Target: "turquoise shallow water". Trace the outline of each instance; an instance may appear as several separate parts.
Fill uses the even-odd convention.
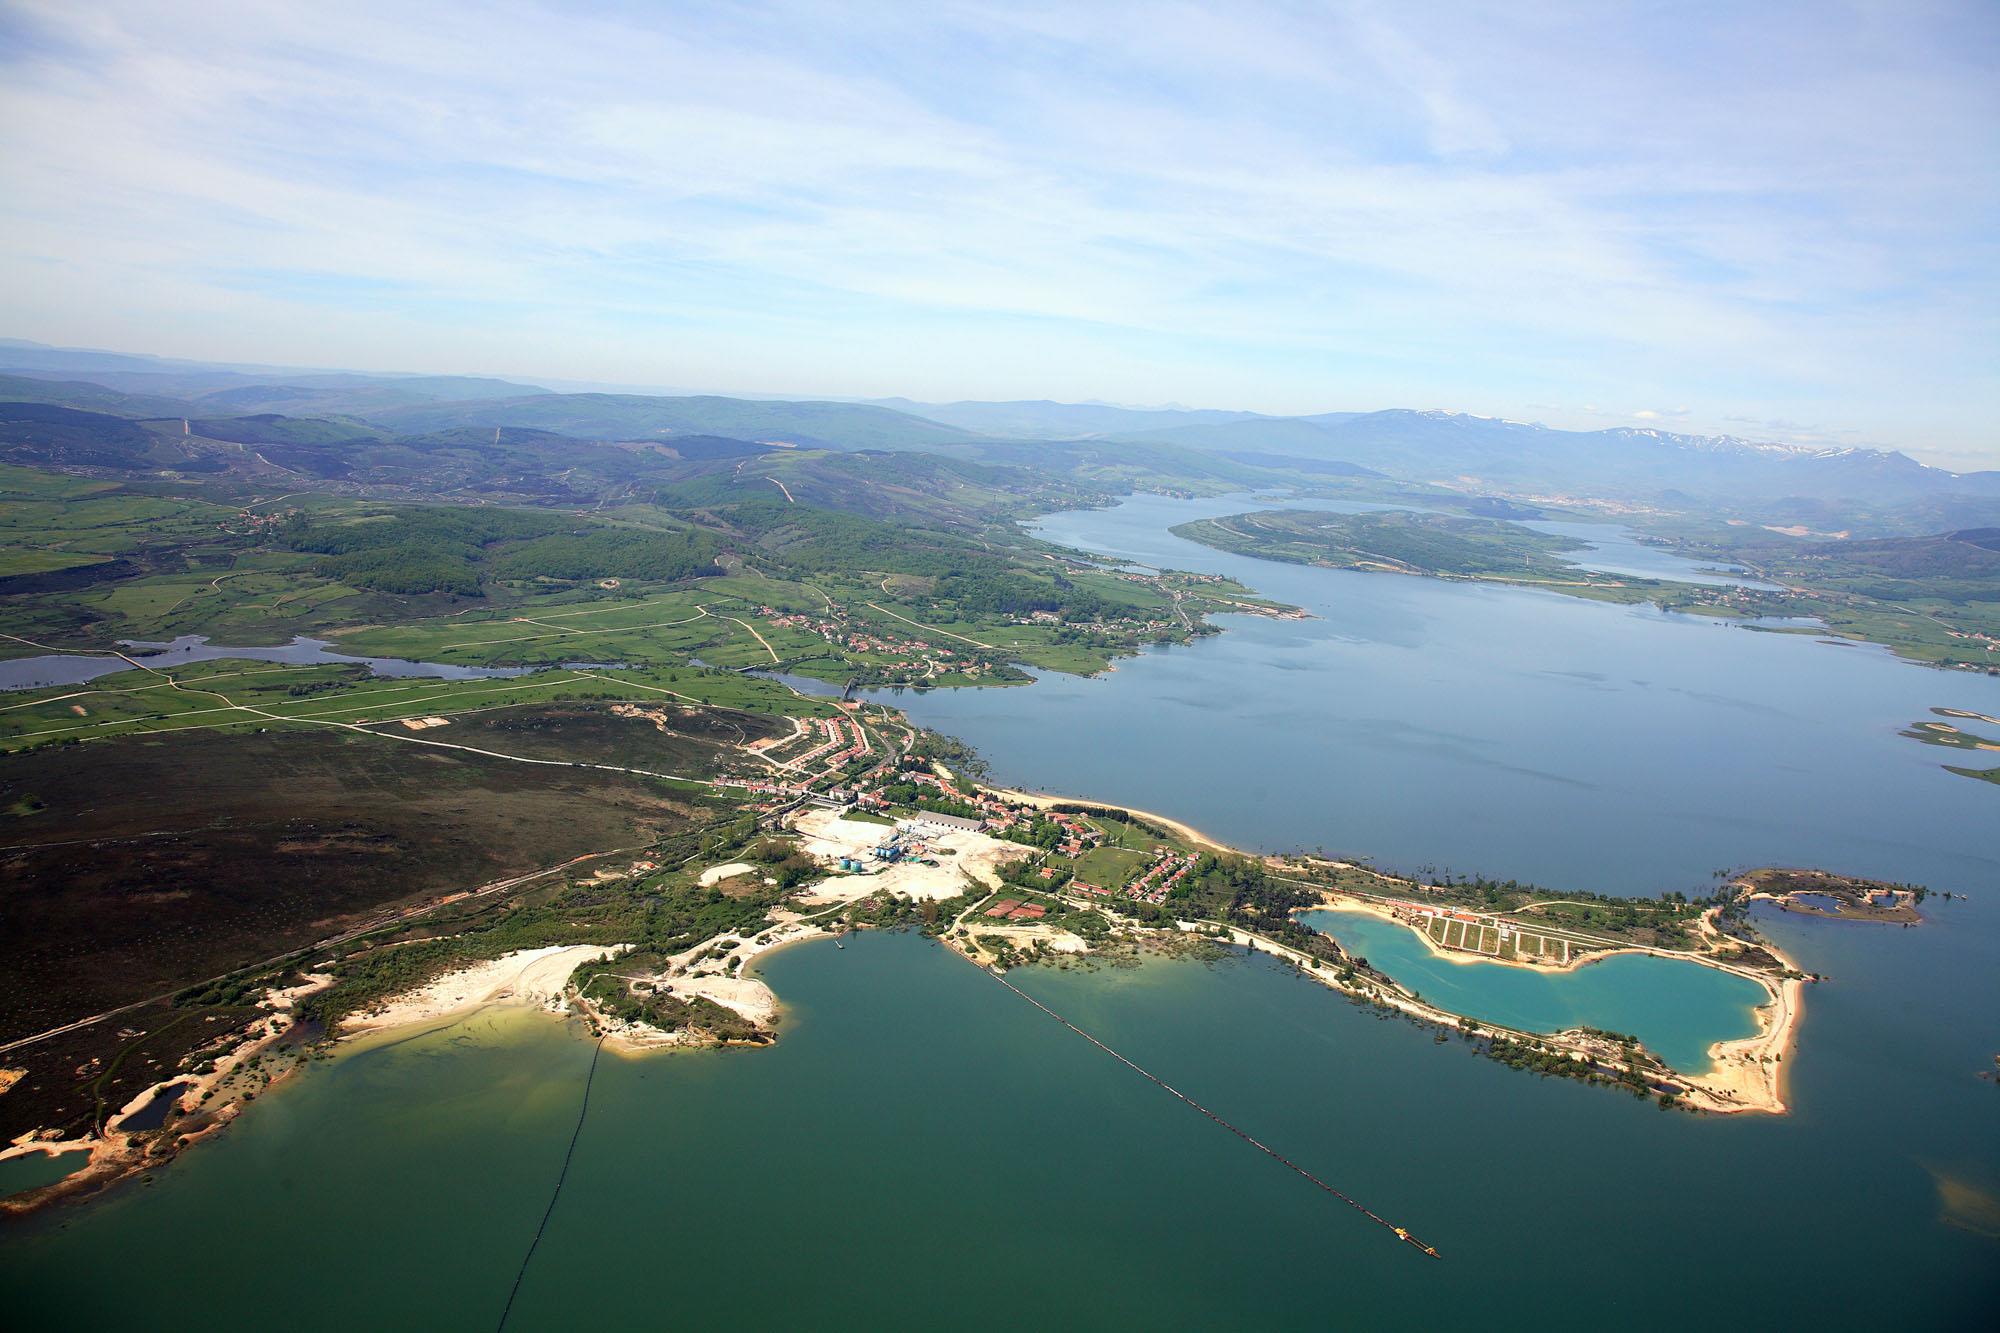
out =
[[[1768,994],[1753,981],[1694,964],[1647,956],[1618,955],[1565,972],[1539,972],[1520,967],[1440,957],[1404,926],[1358,912],[1327,911],[1307,914],[1303,919],[1432,1003],[1481,1020],[1528,1031],[1551,1032],[1582,1024],[1636,1036],[1677,1070],[1694,1073],[1708,1067],[1707,1049],[1715,1042],[1752,1035],[1756,1030],[1754,1009]]]

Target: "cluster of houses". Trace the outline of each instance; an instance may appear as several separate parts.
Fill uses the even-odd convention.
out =
[[[969,670],[977,664],[956,662],[953,649],[932,646],[923,639],[907,639],[873,628],[854,629],[842,621],[802,614],[781,612],[767,606],[759,608],[759,615],[774,626],[804,631],[850,651],[890,657],[885,669],[892,671],[910,671],[934,674],[940,670]]]
[[[1433,921],[1459,922],[1476,927],[1496,923],[1493,919],[1479,914],[1451,907],[1407,902],[1398,902],[1393,905],[1392,910],[1397,919],[1419,927],[1426,926]]]
[[[1962,631],[1946,630],[1947,636],[1955,639],[1982,644],[1987,652],[2000,652],[2000,637],[1978,631]]]
[[[1194,866],[1198,858],[1195,854],[1177,854],[1160,847],[1156,852],[1157,859],[1137,878],[1125,887],[1124,893],[1129,898],[1155,905],[1162,904],[1173,889],[1177,887]]]
[[[1044,812],[1046,818],[1058,824],[1064,831],[1064,839],[1058,846],[1057,850],[1070,857],[1078,856],[1091,847],[1099,845],[1103,840],[1103,834],[1097,827],[1079,815],[1061,812]]]
[[[869,739],[858,723],[849,718],[815,719],[822,738],[821,743],[810,751],[780,762],[780,768],[796,770],[816,765],[828,772],[837,770],[849,763],[870,753],[872,749]]]
[[[856,761],[875,753],[871,739],[858,721],[848,716],[828,719],[814,719],[805,735],[808,740],[818,740],[810,750],[775,762],[786,779],[723,779],[724,785],[739,787],[753,795],[771,798],[759,806],[768,809],[802,797],[811,797],[822,804],[853,802],[881,805],[880,799],[854,793],[837,785],[818,792],[814,788]],[[802,742],[797,735],[752,744],[749,748],[758,751],[781,751]]]
[[[217,527],[222,531],[234,535],[259,535],[276,530],[300,511],[295,508],[287,508],[279,511],[263,512],[242,509],[234,515],[217,523]]]
[[[734,779],[724,778],[716,780],[718,786],[740,789],[754,796],[769,798],[758,803],[758,810],[765,810],[789,800],[811,794],[809,787],[754,779]]]
[[[1045,916],[1047,909],[1040,904],[1024,903],[1017,899],[1003,898],[988,908],[983,915],[998,919],[1033,920]]]
[[[1079,879],[1073,880],[1068,887],[1071,891],[1090,896],[1110,898],[1121,894],[1131,900],[1160,905],[1193,868],[1199,858],[1194,854],[1179,854],[1164,848],[1155,848],[1156,859],[1143,873],[1119,890],[1092,884]]]

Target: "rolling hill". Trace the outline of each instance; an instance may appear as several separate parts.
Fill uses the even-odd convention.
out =
[[[441,403],[356,413],[397,432],[421,432],[457,427],[525,426],[583,438],[610,440],[649,440],[680,435],[718,435],[761,442],[836,449],[891,448],[908,449],[955,443],[974,438],[965,430],[871,405],[830,402],[761,401],[712,396],[672,398],[621,394],[550,394]]]

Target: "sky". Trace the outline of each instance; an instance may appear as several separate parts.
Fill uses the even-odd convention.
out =
[[[0,1],[0,336],[184,357],[808,396],[1089,400],[1282,412],[1440,407],[1576,428],[1633,424],[1789,442],[1889,446],[1959,469],[2000,464],[2000,3],[1253,4],[271,4]]]

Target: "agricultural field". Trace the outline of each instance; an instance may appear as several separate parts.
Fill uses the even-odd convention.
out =
[[[1568,962],[1572,947],[1559,938],[1527,930],[1513,929],[1504,938],[1496,925],[1434,918],[1425,923],[1424,931],[1432,941],[1442,947],[1502,959],[1531,959],[1558,964]]]
[[[14,467],[4,479],[20,497],[1,536],[15,565],[0,577],[0,604],[13,637],[0,645],[5,655],[106,651],[120,641],[157,642],[197,634],[221,644],[278,645],[300,635],[330,640],[337,652],[476,666],[532,667],[580,662],[782,669],[836,683],[950,686],[1023,683],[1015,665],[1090,673],[1147,644],[1211,632],[1201,615],[1256,606],[1215,581],[1109,573],[1044,551],[975,545],[941,533],[912,545],[909,532],[855,517],[757,501],[686,512],[630,505],[600,519],[542,511],[391,506],[313,492],[242,501],[150,493],[142,483],[55,478]]]
[[[8,693],[0,705],[0,752],[142,733],[150,734],[351,728],[426,717],[577,700],[599,700],[651,706],[711,706],[767,716],[827,716],[836,711],[829,702],[802,697],[780,683],[736,673],[693,668],[631,669],[559,669],[506,679],[380,678],[358,665],[294,665],[219,658],[164,671],[145,669],[117,673],[80,685]]]

